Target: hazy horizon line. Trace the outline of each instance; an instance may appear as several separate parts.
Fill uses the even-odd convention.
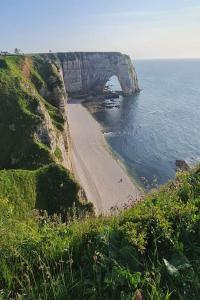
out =
[[[44,51],[28,52],[22,52],[18,54],[25,55],[40,54],[57,53],[63,53],[84,52],[93,53],[98,52],[107,53],[105,52],[116,53],[114,52],[118,53],[125,54],[130,56],[132,60],[190,60],[200,59],[200,55],[199,57],[138,57],[127,53],[127,52],[122,51],[118,50],[120,51],[113,50],[115,51],[105,51],[101,50],[95,51],[83,51],[73,50],[65,51],[61,50],[59,51],[55,51],[49,52],[49,49],[48,51]],[[14,52],[10,52],[8,51],[9,54],[15,54]]]
[[[132,59],[137,60],[187,60],[185,59],[191,60],[200,59],[200,55],[199,57],[135,57]],[[131,58],[133,57],[131,56],[130,56]]]

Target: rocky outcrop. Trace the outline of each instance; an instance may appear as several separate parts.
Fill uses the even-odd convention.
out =
[[[129,56],[116,52],[73,52],[71,53],[58,53],[57,56],[60,62],[62,69],[66,91],[71,95],[86,95],[94,93],[102,93],[107,82],[113,75],[117,76],[121,85],[124,95],[131,95],[138,91],[139,91],[137,76],[133,65],[131,60]]]
[[[186,161],[184,160],[176,160],[176,169],[177,171],[181,171],[185,172],[186,171],[190,171],[190,167]]]
[[[59,60],[56,55],[40,55],[43,59],[43,69],[45,63],[50,75],[45,78],[45,80],[39,90],[40,94],[58,109],[59,118],[62,120],[62,130],[56,130],[54,123],[43,103],[41,101],[38,105],[37,112],[41,115],[43,120],[37,127],[35,134],[36,139],[47,146],[50,150],[52,154],[58,153],[54,158],[57,162],[62,164],[66,168],[72,170],[71,161],[70,148],[70,138],[68,125],[67,118],[67,93],[65,87],[62,67]],[[42,69],[40,67],[40,72]]]

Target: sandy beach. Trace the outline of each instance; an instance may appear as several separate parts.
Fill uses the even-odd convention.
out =
[[[125,204],[139,199],[141,195],[141,191],[133,183],[123,168],[111,154],[108,149],[108,146],[103,135],[101,126],[97,122],[82,104],[80,100],[68,100],[68,119],[72,145],[72,165],[75,176],[85,190],[88,200],[94,204],[97,213],[101,213],[105,214],[109,213],[112,207],[121,207]]]

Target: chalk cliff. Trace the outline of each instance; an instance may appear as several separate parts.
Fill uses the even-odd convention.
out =
[[[137,76],[133,65],[131,60],[129,56],[116,52],[72,52],[70,53],[58,53],[57,56],[61,64],[64,78],[65,88],[69,94],[86,94],[97,93],[102,92],[106,83],[113,75],[117,76],[121,85],[124,95],[131,95],[138,91],[139,91]]]

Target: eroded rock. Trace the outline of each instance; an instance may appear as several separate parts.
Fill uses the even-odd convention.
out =
[[[116,52],[75,52],[73,53],[58,53],[57,56],[61,63],[64,77],[65,87],[68,93],[71,94],[87,95],[93,93],[102,93],[107,82],[113,75],[117,76],[121,85],[123,93],[126,95],[131,95],[138,91],[139,91],[137,76],[133,65],[131,60],[129,56]]]
[[[185,160],[176,160],[176,170],[179,171],[189,171],[190,169],[190,167]]]

